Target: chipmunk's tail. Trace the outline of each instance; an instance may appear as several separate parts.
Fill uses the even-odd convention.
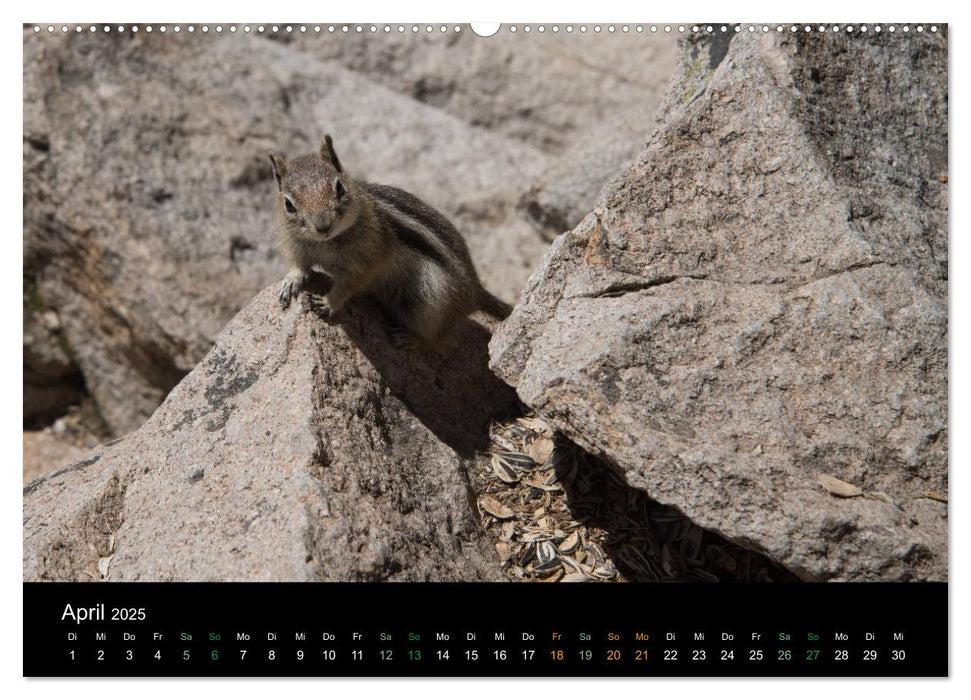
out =
[[[489,315],[498,320],[502,320],[508,317],[512,310],[512,306],[504,302],[483,288],[481,288],[479,299],[479,309]]]

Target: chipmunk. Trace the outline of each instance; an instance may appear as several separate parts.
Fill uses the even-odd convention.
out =
[[[300,156],[288,162],[274,152],[268,153],[279,192],[277,213],[284,251],[291,267],[278,296],[285,309],[306,283],[313,266],[328,274],[333,282],[324,303],[317,308],[328,318],[337,312],[355,295],[368,293],[380,303],[398,325],[391,330],[392,343],[399,347],[417,344],[448,351],[454,343],[454,329],[458,321],[478,309],[499,320],[508,316],[512,307],[485,290],[478,277],[464,239],[446,217],[416,197],[398,188],[354,180],[344,171],[333,146],[330,134],[323,139],[318,153]]]

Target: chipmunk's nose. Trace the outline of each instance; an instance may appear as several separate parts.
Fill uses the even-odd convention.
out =
[[[318,233],[325,233],[330,229],[332,222],[332,217],[327,214],[317,214],[312,217],[311,224]]]

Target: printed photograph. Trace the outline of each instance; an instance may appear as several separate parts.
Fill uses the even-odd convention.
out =
[[[688,32],[652,25],[507,25],[481,37],[468,25],[152,25],[23,26],[23,578],[25,582],[865,582],[948,581],[948,30],[799,33],[777,25],[687,25]]]

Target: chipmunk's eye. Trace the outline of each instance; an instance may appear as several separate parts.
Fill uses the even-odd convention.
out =
[[[346,190],[341,181],[337,180],[335,185],[336,195],[339,200],[346,194]]]
[[[285,208],[287,212],[292,214],[297,212],[296,208],[292,201],[287,197],[285,197]]]

